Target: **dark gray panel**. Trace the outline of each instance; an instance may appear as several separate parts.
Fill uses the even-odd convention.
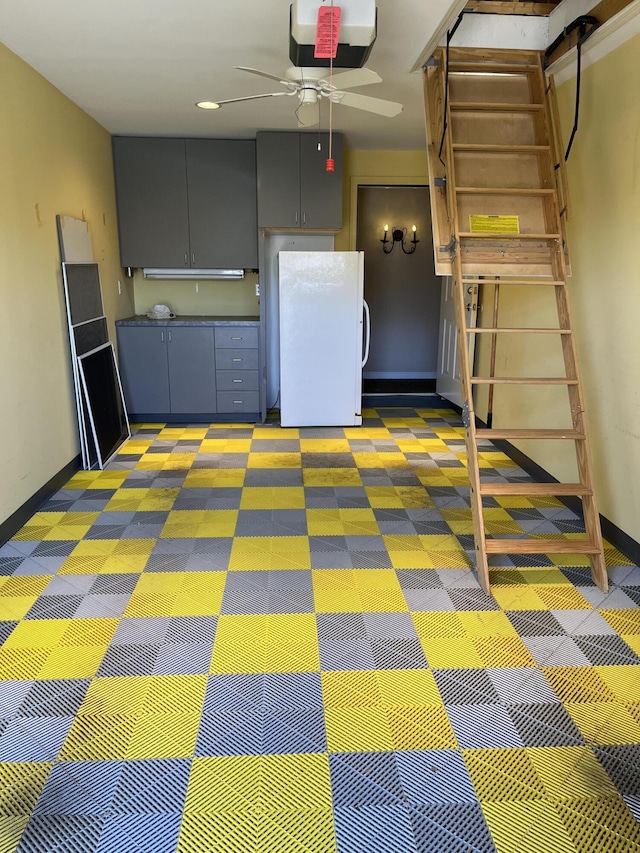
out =
[[[101,461],[103,465],[128,436],[128,426],[117,376],[115,358],[112,344],[110,343],[80,358],[79,362],[85,402],[89,412]],[[89,432],[89,423],[86,428]]]
[[[130,413],[166,413],[170,411],[167,348],[167,334],[166,328],[117,326],[119,363],[126,404]]]
[[[74,326],[80,323],[98,318],[104,315],[98,266],[97,264],[66,264],[62,265],[65,286],[69,307],[70,323]]]
[[[215,365],[213,327],[178,327],[167,329],[170,396],[170,412],[175,413],[216,413]]]
[[[73,331],[76,355],[80,356],[108,342],[109,340],[107,324],[107,320],[103,317],[74,327]]]
[[[113,137],[113,145],[121,261],[124,267],[162,267],[177,268],[190,266],[185,145],[184,139],[155,138]]]
[[[342,135],[333,133],[332,146],[332,157],[335,162],[335,172],[326,172],[326,163],[329,156],[329,135],[316,133],[300,133],[300,167],[301,227],[319,229],[341,229],[342,222]]]
[[[243,140],[187,139],[186,146],[191,263],[195,268],[257,268],[257,232],[256,163],[255,140]]]
[[[257,152],[258,198],[258,227],[300,228],[300,185],[299,181],[300,161],[299,134],[291,132],[258,132],[256,136]]]

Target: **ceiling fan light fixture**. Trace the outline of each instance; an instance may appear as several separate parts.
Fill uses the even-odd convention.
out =
[[[220,104],[216,102],[206,101],[201,101],[196,103],[196,107],[207,110],[215,110],[220,108]]]

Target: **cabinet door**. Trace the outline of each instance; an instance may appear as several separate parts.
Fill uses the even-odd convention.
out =
[[[197,268],[254,268],[258,266],[257,249],[256,153],[254,140],[231,140],[187,139],[186,150],[191,266]]]
[[[215,365],[213,327],[170,327],[168,331],[168,352],[170,399],[170,412],[175,413],[216,413]]]
[[[300,159],[299,134],[291,132],[258,132],[256,136],[257,152],[258,198],[258,227],[300,228]]]
[[[189,266],[189,246],[185,149],[184,140],[167,138],[140,138],[114,137],[113,143],[121,264],[126,267],[162,267],[177,268]]]
[[[167,356],[167,344],[168,332],[165,327],[151,327],[117,326],[117,334],[119,367],[128,414],[149,414],[169,412],[169,378]]]
[[[326,162],[329,156],[329,134],[307,133],[300,133],[300,168],[301,224],[303,228],[324,229],[340,229],[342,225],[342,135],[333,133],[332,146],[332,156],[335,162],[335,172],[326,172]],[[318,151],[318,140],[322,150]]]

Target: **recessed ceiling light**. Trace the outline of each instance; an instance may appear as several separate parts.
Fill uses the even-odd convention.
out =
[[[220,108],[220,104],[214,102],[206,101],[196,102],[196,106],[202,109],[213,110]]]

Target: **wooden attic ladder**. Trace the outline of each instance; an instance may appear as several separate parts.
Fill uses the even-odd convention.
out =
[[[546,81],[539,52],[450,48],[448,56],[442,47],[424,70],[432,214],[437,274],[452,276],[472,513],[478,578],[485,592],[490,592],[488,557],[493,554],[587,554],[593,579],[602,590],[607,590],[607,576],[587,434],[567,286],[568,264],[564,226],[568,205],[563,150],[552,78]],[[570,442],[575,450],[575,482],[497,482],[482,476],[481,453],[486,440]],[[493,537],[487,530],[487,505],[521,499],[539,503],[547,497],[576,496],[582,500],[585,534],[568,536],[539,534]],[[481,310],[479,326],[469,327],[464,305],[477,297]],[[476,402],[481,396],[488,428],[476,428]],[[563,423],[558,425],[558,405],[549,405],[548,394],[562,394]],[[558,365],[549,369],[552,354]],[[532,325],[541,315],[546,322]]]

